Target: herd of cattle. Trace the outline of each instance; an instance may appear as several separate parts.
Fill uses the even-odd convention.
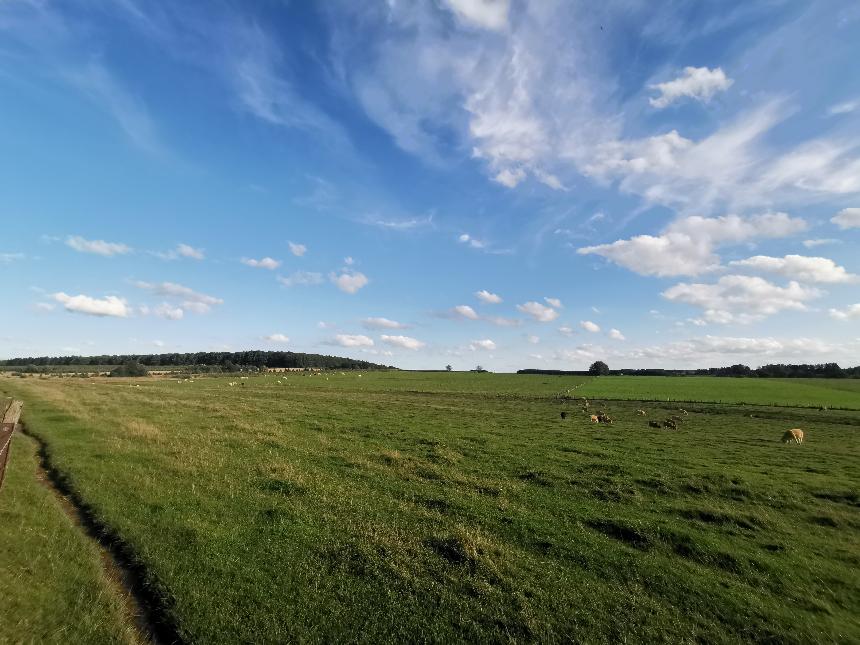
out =
[[[679,425],[689,413],[685,410],[680,408],[676,411],[680,414],[671,414],[664,421],[653,420],[649,420],[648,425],[652,428],[663,428],[671,430],[677,430]],[[590,413],[590,402],[583,396],[582,401],[581,411],[586,414],[590,415],[591,423],[613,425],[613,418],[604,411],[600,411],[595,414]],[[783,435],[781,441],[784,443],[795,443],[799,444],[803,443],[804,433],[801,429],[792,429],[786,431]],[[649,414],[643,409],[637,409],[636,414],[644,417]],[[560,416],[562,420],[567,419],[567,411],[562,411]]]

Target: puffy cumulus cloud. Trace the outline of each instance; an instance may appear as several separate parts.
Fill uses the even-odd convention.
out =
[[[109,257],[110,256],[126,254],[132,251],[130,247],[122,243],[107,242],[103,240],[88,240],[80,236],[70,236],[66,238],[65,244],[76,251],[100,255]]]
[[[826,283],[852,283],[858,281],[858,276],[847,272],[844,268],[835,264],[832,260],[821,257],[812,257],[796,255],[787,255],[782,258],[758,255],[744,260],[729,262],[730,266],[777,274],[787,278],[803,282]]]
[[[494,181],[509,188],[514,188],[526,178],[526,173],[521,169],[510,169],[506,168],[496,174],[493,178]]]
[[[374,341],[369,337],[365,335],[357,335],[339,334],[334,337],[332,342],[343,347],[370,347],[374,346]]]
[[[389,345],[415,351],[420,349],[426,346],[426,343],[414,338],[402,335],[381,335],[382,342]]]
[[[324,280],[322,273],[298,271],[288,276],[279,276],[276,278],[278,282],[287,287],[300,286],[308,286],[321,284]]]
[[[362,320],[362,324],[365,328],[372,329],[405,329],[409,327],[408,325],[383,317],[370,317]]]
[[[697,275],[719,269],[721,260],[714,250],[720,245],[735,244],[761,238],[781,238],[806,230],[807,224],[803,219],[791,217],[784,212],[762,214],[746,218],[735,215],[715,217],[690,216],[674,220],[660,236],[641,235],[607,244],[580,248],[576,252],[582,255],[592,254],[601,256],[623,267],[642,275],[650,275],[662,277],[684,275]]]
[[[361,272],[344,270],[339,274],[332,272],[329,276],[330,281],[334,284],[342,291],[349,294],[355,294],[369,283],[367,276]]]
[[[492,351],[496,349],[497,347],[496,343],[490,339],[485,339],[481,340],[474,340],[470,342],[469,347],[470,351],[477,351],[481,350]]]
[[[841,229],[860,228],[860,208],[845,208],[837,213],[830,221],[835,224]]]
[[[560,299],[556,298],[545,297],[544,300],[552,307],[559,309],[563,307],[562,303]]]
[[[180,307],[173,306],[166,302],[159,305],[153,309],[152,313],[157,316],[169,320],[181,320],[184,316],[184,310]]]
[[[752,337],[728,337],[708,335],[660,345],[637,348],[624,353],[623,358],[685,362],[689,365],[700,359],[713,360],[715,356],[726,356],[735,361],[739,355],[745,357],[768,356],[807,356],[815,354],[826,354],[837,350],[837,346],[819,339],[808,338],[779,339],[771,337],[756,338]]]
[[[595,323],[591,321],[580,321],[580,327],[585,330],[592,333],[596,333],[600,332],[600,327]]]
[[[786,310],[806,310],[806,302],[822,295],[820,291],[814,288],[805,287],[792,280],[786,287],[781,287],[759,277],[736,275],[726,275],[713,284],[689,283],[680,283],[663,292],[662,296],[670,301],[681,302],[701,308],[704,312],[703,318],[709,322],[724,324],[733,323],[749,323]]]
[[[292,242],[293,241],[288,241],[288,246],[290,251],[294,256],[301,257],[305,255],[307,248],[305,245]]]
[[[258,260],[256,259],[242,258],[241,262],[248,266],[256,268],[262,268],[270,270],[276,270],[281,264],[281,262],[269,257],[265,257]]]
[[[661,109],[684,97],[691,98],[706,103],[718,92],[727,90],[733,84],[733,80],[727,77],[721,68],[710,69],[706,67],[686,67],[683,74],[674,80],[648,86],[660,92],[658,97],[649,99],[650,104],[656,108]]]
[[[507,26],[510,0],[444,0],[445,4],[454,12],[458,19],[469,25],[489,30],[502,30]]]
[[[559,314],[555,309],[534,301],[530,301],[523,304],[517,305],[516,308],[521,312],[530,316],[537,321],[542,322],[550,322],[558,318]]]
[[[72,296],[62,292],[52,293],[52,298],[63,305],[66,311],[101,317],[118,317],[125,318],[130,316],[131,310],[124,299],[114,296],[107,296],[100,299],[81,294]]]
[[[489,304],[498,304],[502,302],[502,298],[498,295],[490,292],[486,290],[481,290],[476,292],[475,291],[475,295],[482,303]]]
[[[275,333],[263,337],[263,340],[274,343],[281,343],[285,344],[290,342],[290,338],[282,333]]]
[[[627,339],[620,330],[613,328],[608,333],[609,338],[614,340],[623,341]]]
[[[452,308],[452,314],[459,317],[472,320],[478,320],[479,316],[475,310],[471,307],[467,305],[459,305]]]
[[[860,303],[857,303],[842,309],[833,308],[829,309],[829,315],[833,318],[839,320],[845,320],[857,318],[860,318]]]
[[[212,306],[223,304],[223,299],[197,292],[188,287],[173,282],[151,283],[140,281],[134,283],[137,287],[159,296],[180,300],[183,308],[198,313],[206,313],[211,310]]]

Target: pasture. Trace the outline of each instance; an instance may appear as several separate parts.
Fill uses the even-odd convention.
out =
[[[262,376],[239,380],[235,377],[194,379],[110,379],[0,378],[0,392],[25,400],[24,420],[66,482],[133,555],[170,626],[186,641],[498,641],[673,642],[763,640],[787,643],[860,641],[860,393],[853,382],[619,377],[588,378],[481,374],[329,372],[318,375]],[[584,396],[615,419],[613,426],[594,425],[572,397]],[[680,412],[687,409],[677,431],[649,428],[648,423]],[[781,434],[794,426],[805,429],[804,445],[782,445]]]

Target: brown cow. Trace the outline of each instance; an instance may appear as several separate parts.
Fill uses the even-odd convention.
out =
[[[649,426],[653,428],[659,428],[662,426],[661,425],[658,421],[652,420],[650,421],[649,422]]]
[[[597,423],[599,422],[599,418],[598,415],[591,415],[590,419],[592,423]]]

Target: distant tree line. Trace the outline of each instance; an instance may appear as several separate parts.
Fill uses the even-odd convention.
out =
[[[592,365],[589,370],[559,370],[527,369],[519,370],[517,374],[574,375],[583,376],[596,374],[646,376],[705,376],[728,377],[777,378],[860,378],[860,367],[842,368],[836,363],[812,364],[769,364],[754,369],[742,364],[738,364],[726,367],[708,368],[691,370],[646,368],[642,369],[621,369],[609,370],[605,363],[599,362]]]
[[[26,357],[0,360],[1,366],[49,366],[62,365],[93,366],[100,365],[104,366],[123,365],[130,363],[138,363],[149,368],[191,366],[219,366],[225,371],[235,371],[243,367],[254,367],[260,369],[271,367],[339,369],[393,369],[386,366],[356,359],[325,355],[278,351],[243,351],[241,352],[209,352],[86,356]]]

